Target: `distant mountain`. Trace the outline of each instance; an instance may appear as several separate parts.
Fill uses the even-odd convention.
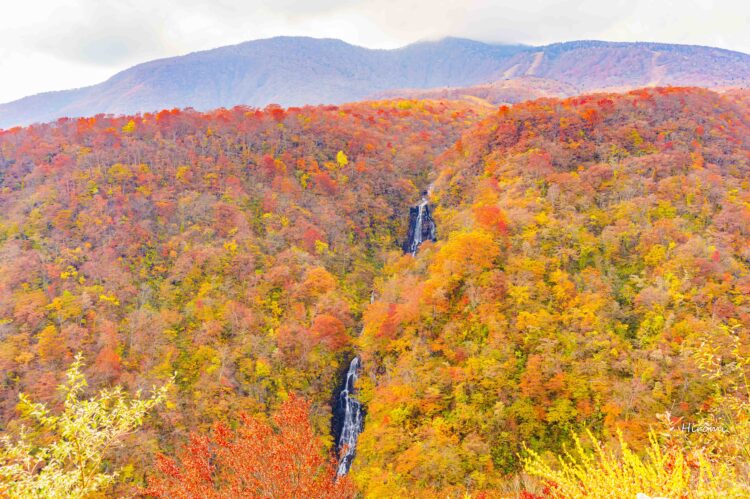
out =
[[[298,37],[276,37],[143,63],[119,73],[103,83],[84,88],[39,94],[0,105],[0,128],[51,120],[63,116],[83,116],[101,113],[131,113],[178,107],[191,107],[201,110],[244,104],[254,106],[276,103],[286,106],[357,101],[392,89],[421,89],[485,85],[502,80],[532,77],[555,81],[568,94],[571,88],[580,91],[654,85],[745,86],[750,82],[750,55],[708,47],[646,43],[618,43],[591,41],[570,42],[540,47],[517,45],[497,45],[456,38],[417,43],[395,50],[373,50],[351,45],[339,40]],[[522,91],[515,96],[521,100],[527,93]]]
[[[653,43],[623,43],[592,41],[575,41],[520,51],[506,61],[503,67],[503,78],[512,78],[520,76],[532,76],[556,80],[576,86],[581,92],[622,87],[634,87],[671,85],[708,87],[747,86],[750,81],[750,55],[738,52],[709,47]]]

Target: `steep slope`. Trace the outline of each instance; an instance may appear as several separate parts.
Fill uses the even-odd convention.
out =
[[[511,45],[495,45],[455,38],[417,43],[395,50],[372,50],[350,45],[339,40],[290,37],[278,37],[148,62],[126,70],[100,84],[80,89],[41,94],[0,105],[0,128],[51,120],[64,116],[73,117],[109,113],[121,114],[187,107],[206,110],[242,104],[261,107],[273,103],[289,106],[327,103],[334,104],[359,100],[393,89],[418,89],[483,85],[500,80],[512,79],[518,88],[503,84],[478,92],[507,97],[508,103],[543,95],[561,96],[598,89],[658,85],[744,86],[750,81],[750,55],[707,47],[644,43],[575,42],[538,47]],[[544,85],[528,77],[541,78],[550,82]]]
[[[562,451],[572,432],[590,429],[607,440],[620,428],[633,448],[641,449],[649,428],[660,425],[659,414],[670,413],[676,423],[699,420],[725,388],[742,382],[742,368],[720,378],[701,368],[706,348],[721,359],[747,355],[750,345],[750,113],[746,100],[697,89],[660,89],[558,100],[545,99],[504,108],[466,135],[442,159],[433,197],[439,241],[423,244],[416,256],[397,256],[388,261],[375,292],[377,299],[365,310],[363,334],[358,340],[364,366],[360,398],[369,409],[352,471],[355,481],[373,497],[457,497],[471,490],[497,497],[506,485],[506,474],[518,470],[524,443],[536,451]]]

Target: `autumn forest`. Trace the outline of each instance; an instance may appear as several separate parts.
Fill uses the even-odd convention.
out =
[[[275,497],[354,498],[637,497],[748,497],[750,486],[750,92],[666,87],[556,99],[546,98],[500,107],[470,100],[380,100],[333,106],[234,108],[203,112],[176,109],[128,116],[101,115],[0,130],[0,497]],[[360,359],[352,393],[363,410],[349,473],[337,473],[342,428],[335,408],[353,358]],[[428,218],[435,230],[410,252],[403,245]]]

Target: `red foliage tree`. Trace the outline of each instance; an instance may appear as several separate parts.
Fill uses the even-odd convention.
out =
[[[236,432],[223,423],[216,423],[212,437],[192,434],[189,444],[176,460],[163,455],[158,457],[157,466],[159,473],[149,479],[149,487],[143,491],[144,496],[192,499],[199,498],[339,498],[354,497],[355,489],[347,477],[336,478],[336,461],[323,451],[322,442],[314,434],[310,424],[310,404],[297,396],[290,396],[271,418],[271,423],[243,415],[240,426]]]
[[[331,349],[336,350],[342,347],[348,342],[348,337],[343,323],[337,318],[333,316],[325,314],[320,314],[314,320],[311,329],[312,333],[317,340]]]
[[[474,214],[477,221],[482,227],[502,234],[506,234],[508,230],[506,217],[500,208],[496,206],[487,206],[486,205],[474,207]]]

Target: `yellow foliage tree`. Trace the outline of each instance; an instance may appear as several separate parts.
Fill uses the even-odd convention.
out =
[[[338,165],[340,168],[344,167],[349,163],[348,158],[344,152],[340,150],[339,150],[336,156],[336,160]]]
[[[82,498],[103,491],[116,480],[117,471],[104,472],[103,463],[108,451],[119,444],[123,437],[141,426],[147,413],[165,399],[169,384],[155,390],[150,397],[142,399],[139,392],[130,400],[121,387],[103,390],[90,399],[83,396],[88,383],[81,371],[83,361],[80,353],[66,372],[67,379],[59,388],[65,398],[63,412],[54,415],[46,405],[32,402],[24,393],[20,395],[20,406],[23,413],[35,422],[34,432],[22,429],[20,438],[14,441],[9,435],[0,436],[0,496],[16,498]],[[44,441],[35,442],[31,434],[45,435]]]
[[[554,467],[535,452],[527,449],[528,455],[524,460],[526,473],[541,479],[545,485],[545,495],[554,498],[569,498],[580,497],[608,499],[615,497],[635,497],[640,494],[649,496],[691,498],[735,498],[748,497],[748,489],[739,483],[732,467],[724,463],[713,460],[703,452],[689,453],[679,446],[671,447],[660,445],[654,432],[649,435],[650,444],[643,458],[626,446],[622,433],[618,432],[620,453],[607,448],[588,431],[589,438],[593,441],[593,452],[586,451],[579,438],[574,436],[575,451],[557,457],[558,466]]]

